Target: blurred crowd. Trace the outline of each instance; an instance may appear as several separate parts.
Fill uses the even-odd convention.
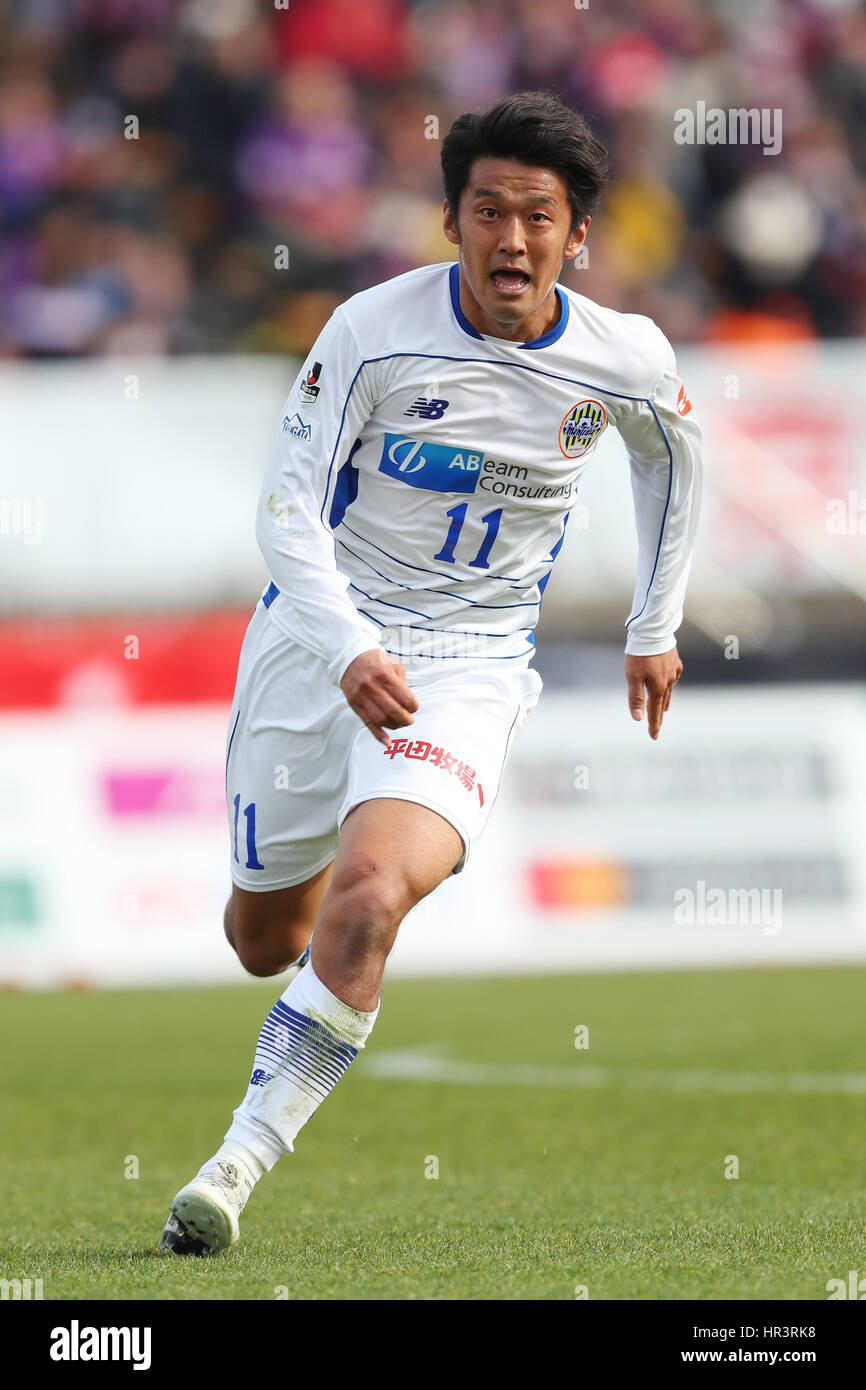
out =
[[[0,355],[7,358],[136,353],[305,352],[336,303],[369,284],[454,254],[441,232],[440,142],[455,116],[517,89],[548,87],[587,114],[610,154],[612,179],[589,235],[587,264],[563,271],[564,283],[616,309],[652,315],[675,342],[866,335],[866,8],[852,0],[370,0],[21,0],[6,6],[0,76]],[[677,144],[674,112],[702,103],[715,108],[769,107],[783,112],[782,152],[766,156],[759,145]]]

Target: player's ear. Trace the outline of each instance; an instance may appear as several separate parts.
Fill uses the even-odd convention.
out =
[[[588,215],[578,224],[570,234],[564,252],[564,259],[574,259],[577,255],[580,248],[584,243],[589,226],[592,218]]]
[[[456,223],[447,200],[443,204],[443,231],[446,238],[453,244],[459,245],[459,235]]]

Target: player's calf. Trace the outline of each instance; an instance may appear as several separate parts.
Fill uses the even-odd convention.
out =
[[[300,957],[308,945],[320,906],[330,880],[330,865],[303,883],[282,889],[259,893],[244,890],[235,885],[224,914],[224,932],[244,968],[255,976],[266,977],[282,973]]]

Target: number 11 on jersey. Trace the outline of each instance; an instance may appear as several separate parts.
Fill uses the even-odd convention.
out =
[[[439,561],[455,563],[454,550],[461,532],[466,515],[468,505],[465,501],[445,513],[451,520],[447,536],[443,547],[433,558]],[[481,519],[486,528],[486,534],[474,559],[468,562],[469,567],[488,568],[488,558],[498,532],[502,514],[501,508],[485,514]]]

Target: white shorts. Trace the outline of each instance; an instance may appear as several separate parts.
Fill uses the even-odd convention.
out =
[[[463,839],[464,853],[453,872],[460,872],[489,818],[511,744],[540,696],[542,683],[538,673],[519,661],[517,671],[479,662],[461,670],[407,672],[407,680],[420,703],[411,726],[393,732],[388,749],[375,738],[328,679],[326,662],[292,640],[270,617],[260,601],[249,624],[242,647],[227,737],[226,780],[232,880],[245,890],[268,891],[304,882],[335,859],[342,820],[359,803],[381,797],[404,799],[428,806],[451,823]]]

